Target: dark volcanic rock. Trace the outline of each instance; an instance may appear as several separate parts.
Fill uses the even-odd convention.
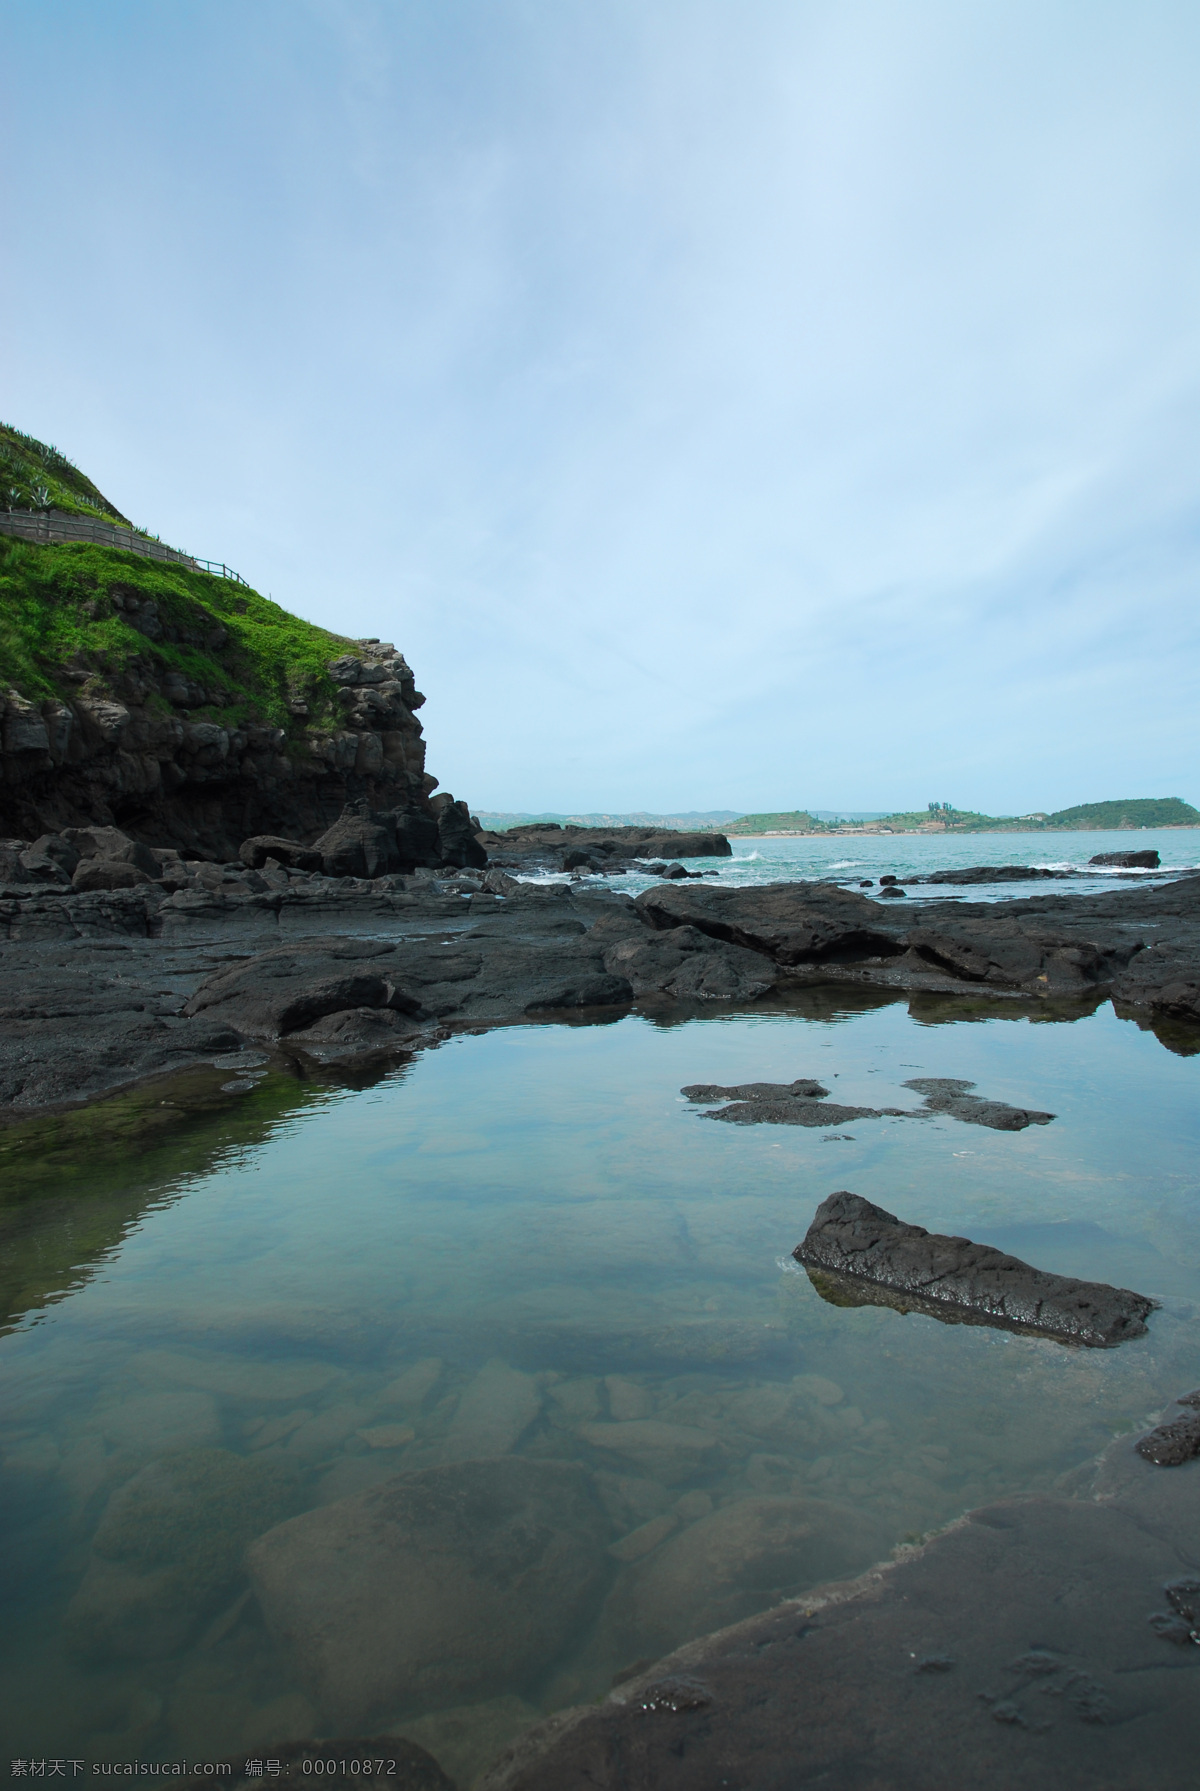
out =
[[[349,940],[314,944],[260,954],[205,981],[183,1010],[188,1017],[206,1012],[252,1037],[280,1038],[309,1028],[317,1021],[348,1010],[379,1009],[409,1015],[421,1013],[421,1002],[388,974],[397,947],[384,941]]]
[[[81,860],[71,880],[73,889],[78,892],[107,891],[131,888],[151,882],[152,878],[131,862],[100,857]]]
[[[1149,1461],[1161,1466],[1178,1466],[1200,1455],[1200,1409],[1194,1409],[1183,1416],[1167,1421],[1141,1438],[1135,1446],[1139,1454]],[[1200,1390],[1181,1397],[1176,1403],[1191,1408],[1200,1408]]]
[[[851,1282],[866,1282],[923,1303],[922,1309],[972,1315],[976,1320],[1010,1329],[1027,1330],[1094,1347],[1111,1347],[1147,1331],[1145,1321],[1156,1302],[1130,1291],[1046,1273],[992,1248],[909,1225],[857,1195],[843,1189],[822,1202],[804,1240],[792,1254],[808,1268],[832,1273]]]
[[[322,870],[323,863],[320,851],[295,842],[268,835],[260,835],[244,840],[241,845],[239,855],[243,863],[252,869],[259,870],[272,861],[284,868],[309,872]]]
[[[381,1050],[411,1050],[442,1027],[507,1024],[525,1016],[602,1018],[631,1003],[751,1002],[807,984],[853,984],[931,996],[1112,996],[1175,1049],[1189,1051],[1200,1012],[1200,876],[1093,896],[1041,896],[1000,904],[882,904],[833,885],[794,884],[747,890],[663,882],[637,900],[581,884],[519,882],[499,868],[331,879],[284,866],[265,849],[261,867],[184,861],[171,848],[146,848],[148,870],[129,855],[136,843],[118,829],[93,827],[38,840],[0,840],[0,1105],[10,1115],[91,1099],[136,1081],[238,1049],[240,1038],[286,1038],[288,1064],[303,1052],[330,1063]],[[202,986],[256,956],[315,945],[334,947],[369,933],[380,950],[358,967],[381,977],[358,1005],[329,1009],[327,1000],[354,998],[351,987],[325,988],[315,959],[296,969],[295,998],[317,997],[308,1023],[280,1035],[275,1029],[287,1006],[256,1008],[250,986],[223,988],[230,1007],[185,1011]],[[919,1110],[1004,1128],[1041,1122],[1024,1109],[1005,1109],[944,1088]],[[117,863],[151,880],[82,894],[58,882],[70,860],[53,841],[60,839],[87,862]],[[367,815],[370,827],[414,826],[429,842],[438,826],[432,815],[412,809]],[[384,983],[419,1003],[420,1013],[381,1003]],[[779,1086],[790,1120],[798,1120],[790,1085]],[[36,881],[22,857],[42,867]],[[813,1122],[834,1123],[828,1108]]]
[[[829,1095],[830,1090],[814,1079],[801,1078],[787,1084],[774,1084],[758,1082],[727,1086],[704,1084],[687,1085],[680,1090],[683,1096],[691,1101],[703,1103],[726,1100],[749,1101],[758,1100],[777,1100],[787,1098],[818,1100]]]
[[[347,806],[337,821],[313,843],[313,849],[319,856],[325,876],[375,878],[398,868],[395,829],[390,816],[372,814],[366,805]]]
[[[636,907],[654,928],[667,931],[685,923],[716,937],[773,958],[782,965],[823,964],[841,960],[898,956],[904,948],[886,926],[877,902],[832,885],[778,884],[755,888],[732,889],[659,886],[645,891],[636,899]]]
[[[1158,869],[1161,862],[1157,849],[1104,853],[1095,855],[1088,860],[1091,865],[1112,867]]]
[[[1122,1441],[1118,1446],[1131,1480],[1101,1500],[1040,1497],[985,1506],[927,1543],[849,1583],[824,1586],[695,1642],[625,1678],[602,1703],[555,1714],[513,1743],[481,1781],[478,1791],[793,1791],[809,1786],[855,1791],[1193,1791],[1200,1743],[1200,1649],[1177,1649],[1147,1619],[1164,1596],[1172,1611],[1191,1597],[1172,1590],[1195,1579],[1195,1473],[1159,1477]],[[1147,1489],[1168,1507],[1147,1504]]]
[[[680,1090],[688,1099],[698,1102],[729,1100],[731,1104],[703,1116],[729,1123],[747,1125],[763,1123],[821,1127],[844,1124],[853,1120],[882,1117],[883,1111],[842,1105],[825,1100],[829,1092],[821,1084],[808,1080],[800,1080],[790,1084],[751,1083],[726,1087],[711,1085],[690,1085]]]
[[[1047,1124],[1056,1116],[977,1098],[966,1092],[976,1084],[955,1079],[924,1078],[907,1081],[904,1085],[926,1095],[923,1109],[888,1108],[880,1110],[842,1106],[824,1100],[830,1091],[812,1080],[800,1080],[789,1084],[751,1083],[727,1087],[712,1085],[690,1085],[680,1090],[687,1099],[699,1102],[730,1101],[734,1104],[704,1116],[736,1124],[791,1124],[814,1127],[846,1123],[851,1120],[890,1117],[921,1118],[940,1112],[957,1120],[1001,1130],[1021,1131],[1031,1124]]]
[[[1051,1113],[1014,1107],[1002,1102],[989,1101],[972,1095],[968,1091],[975,1086],[974,1082],[945,1078],[918,1078],[907,1080],[903,1085],[925,1095],[925,1106],[933,1112],[945,1113],[958,1120],[999,1130],[1018,1131],[1032,1124],[1043,1125],[1050,1123],[1056,1117]]]
[[[1070,872],[1037,867],[1009,865],[1005,866],[980,866],[943,870],[907,879],[914,883],[962,885],[987,884],[1037,880],[1053,880],[1071,876]]]
[[[488,862],[488,853],[480,842],[466,802],[456,802],[446,793],[433,798],[430,805],[436,815],[440,861],[461,868],[485,868]]]

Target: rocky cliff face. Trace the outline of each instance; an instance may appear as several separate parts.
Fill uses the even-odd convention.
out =
[[[247,835],[270,834],[308,842],[327,829],[350,803],[381,811],[416,811],[435,822],[440,818],[428,799],[438,780],[425,773],[425,746],[416,712],[424,700],[401,653],[380,640],[353,643],[327,667],[337,688],[338,720],[309,723],[303,695],[289,705],[298,726],[291,729],[249,722],[231,728],[195,713],[225,705],[228,691],[201,686],[157,657],[152,646],[165,632],[156,604],[129,594],[127,618],[146,639],[146,648],[114,671],[78,663],[64,668],[59,681],[75,688],[69,696],[32,700],[14,688],[0,693],[0,833],[27,839],[73,827],[116,825],[147,845],[175,847],[186,855],[233,860]],[[202,646],[210,659],[220,661],[226,631],[208,619]],[[436,810],[449,810],[453,799],[442,795]]]

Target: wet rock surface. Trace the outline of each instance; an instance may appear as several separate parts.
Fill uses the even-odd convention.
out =
[[[502,1754],[482,1782],[481,1791],[551,1791],[582,1784],[604,1791],[716,1791],[731,1784],[772,1791],[803,1785],[949,1791],[968,1785],[988,1791],[1121,1791],[1144,1784],[1191,1791],[1200,1739],[1200,1650],[1187,1637],[1199,1598],[1194,1515],[1198,1468],[1159,1478],[1123,1438],[1076,1499],[1045,1497],[988,1505],[923,1546],[853,1581],[826,1585],[685,1647],[622,1679],[603,1704],[565,1711],[532,1729]]]
[[[346,1064],[414,1050],[457,1027],[618,1014],[632,1005],[746,1003],[786,995],[808,984],[845,982],[940,996],[1096,999],[1107,994],[1157,1027],[1185,1029],[1200,1023],[1200,877],[1106,896],[1047,898],[939,911],[936,903],[891,910],[855,892],[823,884],[733,890],[681,882],[659,884],[635,900],[593,884],[537,886],[492,868],[454,866],[336,877],[300,867],[311,849],[267,835],[247,840],[245,858],[224,865],[185,859],[172,849],[145,847],[116,830],[97,827],[0,847],[0,1113],[10,1117],[85,1100],[195,1064],[258,1062],[264,1047],[323,1064]],[[763,1085],[725,1120],[834,1125],[868,1114],[786,1086]],[[1046,1117],[985,1102],[949,1082],[927,1087],[925,1108],[1005,1130]],[[343,816],[329,845],[330,862],[362,864],[393,835],[369,812]],[[104,871],[96,888],[79,887],[79,872],[90,865]]]
[[[1179,1466],[1200,1456],[1200,1390],[1180,1397],[1177,1403],[1188,1408],[1183,1415],[1172,1417],[1141,1438],[1136,1445],[1137,1452],[1148,1461],[1160,1466]]]
[[[1160,865],[1160,855],[1156,849],[1124,851],[1096,854],[1089,859],[1088,864],[1103,867],[1157,869]]]
[[[816,1127],[884,1117],[923,1118],[938,1112],[963,1122],[1001,1130],[1019,1131],[1032,1124],[1049,1124],[1055,1115],[976,1097],[967,1092],[976,1084],[961,1079],[919,1078],[906,1081],[904,1085],[926,1095],[922,1109],[885,1108],[873,1109],[841,1105],[827,1101],[829,1090],[816,1081],[801,1079],[788,1084],[750,1083],[726,1087],[702,1084],[686,1085],[680,1093],[695,1103],[727,1101],[731,1103],[703,1116],[735,1124],[788,1124]]]
[[[1145,1333],[1154,1302],[1131,1291],[1046,1273],[991,1247],[929,1232],[904,1221],[845,1189],[823,1200],[802,1243],[792,1255],[811,1270],[843,1279],[852,1298],[855,1288],[869,1282],[937,1316],[966,1314],[974,1321],[1028,1331],[1094,1347],[1110,1347]]]

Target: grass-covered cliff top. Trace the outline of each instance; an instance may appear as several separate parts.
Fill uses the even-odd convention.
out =
[[[129,521],[98,489],[95,485],[56,448],[27,435],[10,425],[0,423],[0,509],[43,510],[51,508],[85,516],[91,516],[130,526]]]
[[[161,675],[175,669],[215,699],[193,711],[197,719],[270,722],[297,734],[310,726],[336,722],[335,687],[325,667],[349,645],[345,639],[302,620],[246,586],[199,571],[90,542],[36,544],[0,534],[0,692],[13,687],[30,700],[56,696],[68,701],[82,689],[114,689],[133,660]],[[127,524],[128,520],[59,450],[0,423],[0,509],[56,509]],[[136,626],[135,612],[150,600],[157,619]],[[150,697],[150,707],[170,708],[164,698]]]
[[[0,534],[0,693],[12,686],[31,700],[53,696],[69,701],[85,688],[114,688],[133,659],[163,675],[174,668],[217,700],[193,710],[197,719],[270,722],[299,735],[306,727],[336,723],[335,687],[325,668],[351,643],[295,616],[246,586],[187,567],[89,542],[37,544]],[[88,479],[56,450],[6,425],[0,425],[0,459],[6,476],[0,487],[0,509],[30,507],[11,494],[21,488],[34,504],[127,522]],[[135,625],[134,610],[151,600],[158,616],[148,627]],[[165,699],[150,697],[150,707],[170,708]],[[300,703],[308,706],[307,717],[294,713]]]
[[[334,719],[335,687],[325,667],[348,647],[346,640],[304,621],[249,588],[199,571],[90,543],[37,545],[0,535],[0,690],[14,687],[29,699],[56,695],[68,701],[79,694],[84,670],[98,689],[111,687],[135,658],[165,672],[175,668],[219,699],[195,711],[197,719],[218,719],[228,724],[257,719],[294,730]],[[131,599],[153,601],[163,633],[153,639],[114,601]],[[294,716],[293,705],[307,703],[307,718]]]

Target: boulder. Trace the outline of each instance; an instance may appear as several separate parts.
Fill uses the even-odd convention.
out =
[[[499,1359],[487,1363],[464,1390],[439,1455],[445,1461],[478,1459],[509,1454],[542,1408],[542,1393],[533,1377],[515,1369]]]
[[[20,863],[34,880],[67,887],[80,861],[80,854],[67,838],[60,834],[47,833],[41,836],[20,854]]]
[[[391,816],[396,844],[397,868],[406,873],[420,866],[435,866],[439,861],[439,830],[437,820],[422,807],[412,805],[393,810]]]
[[[489,856],[478,840],[466,802],[451,800],[440,807],[437,818],[439,852],[442,862],[461,868],[486,868]]]
[[[1024,1330],[1094,1347],[1111,1347],[1147,1331],[1146,1319],[1157,1303],[1131,1291],[1044,1272],[998,1250],[957,1237],[934,1234],[904,1221],[845,1189],[822,1201],[803,1242],[793,1251],[794,1258],[816,1273],[817,1287],[826,1274],[835,1278],[828,1295],[834,1303],[884,1303],[864,1293],[863,1283],[899,1296],[901,1305],[956,1322],[980,1322],[1011,1330]]]
[[[428,1710],[522,1691],[543,1676],[590,1615],[604,1590],[610,1529],[586,1473],[577,1466],[511,1457],[445,1465],[398,1474],[377,1488],[288,1520],[251,1544],[246,1560],[269,1631],[290,1650],[302,1679],[329,1722],[359,1729],[384,1712]]]
[[[715,1466],[720,1455],[717,1435],[699,1427],[649,1418],[580,1424],[577,1435],[593,1448],[622,1458],[634,1464],[644,1476],[668,1485],[687,1479],[706,1466]]]
[[[81,859],[71,879],[72,888],[77,892],[110,891],[131,888],[151,883],[155,878],[128,861],[104,857],[91,857]],[[159,869],[155,865],[155,877]]]
[[[237,1582],[245,1544],[295,1510],[302,1497],[303,1479],[294,1463],[264,1458],[249,1460],[223,1449],[190,1449],[152,1462],[112,1494],[94,1536],[92,1560],[66,1614],[66,1631],[72,1651],[90,1659],[156,1659],[185,1645],[202,1620]]]
[[[373,878],[384,875],[398,867],[398,856],[394,826],[389,816],[372,814],[364,804],[347,805],[338,820],[315,841],[313,849],[320,857],[322,869],[327,876]]]
[[[1109,852],[1095,855],[1088,860],[1090,865],[1106,867],[1158,869],[1161,862],[1158,850],[1148,849],[1144,850]]]
[[[256,835],[243,841],[239,850],[239,858],[249,869],[260,870],[271,861],[285,868],[306,872],[320,872],[323,868],[322,853],[312,847],[271,835]]]

